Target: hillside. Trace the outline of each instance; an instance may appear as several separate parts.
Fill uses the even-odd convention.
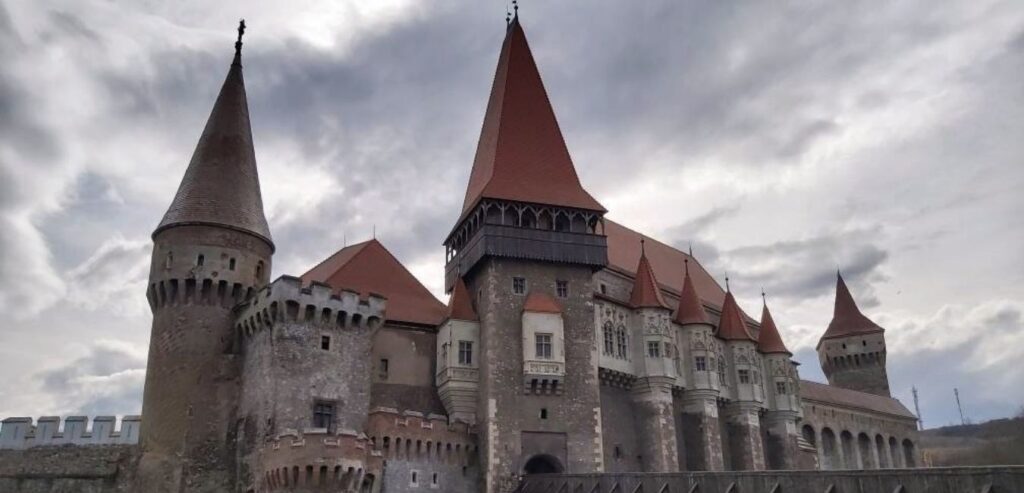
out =
[[[992,420],[985,423],[943,427],[921,431],[920,447],[926,464],[936,467],[964,465],[1024,465],[1024,411],[1018,417]]]

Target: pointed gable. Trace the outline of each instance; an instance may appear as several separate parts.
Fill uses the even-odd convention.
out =
[[[883,329],[861,313],[854,300],[841,274],[837,273],[837,279],[836,294],[833,318],[821,340],[825,339],[882,332]]]
[[[630,299],[630,305],[635,308],[669,308],[662,295],[661,291],[654,273],[644,251],[642,251],[638,266],[633,288]]]
[[[447,319],[451,319],[467,321],[479,321],[479,318],[472,305],[470,295],[466,286],[461,277],[456,280],[451,297],[449,302]]]
[[[751,335],[745,323],[743,315],[731,291],[727,291],[723,305],[721,317],[716,335],[720,338],[726,340],[741,340],[756,341]]]
[[[685,270],[683,283],[678,305],[674,320],[677,324],[683,325],[694,324],[710,324],[706,311],[701,303],[689,272],[689,261],[684,259]]]
[[[374,293],[387,298],[386,319],[393,321],[437,326],[443,321],[446,315],[446,306],[439,301],[377,240],[373,239],[365,242],[343,248],[301,276],[304,283],[315,281],[326,283],[337,290],[350,289],[364,295]]]
[[[580,183],[519,20],[515,18],[509,27],[502,47],[473,166],[463,205],[464,215],[483,197],[577,208],[605,212],[604,208],[585,190]]]
[[[544,293],[536,292],[531,292],[525,301],[523,311],[537,313],[562,313],[561,305],[552,297]]]
[[[273,245],[268,225],[264,213],[255,157],[240,56],[237,52],[174,199],[153,235],[171,226],[198,224],[222,226],[251,233]]]
[[[786,347],[766,304],[764,303],[760,325],[760,331],[758,339],[758,350],[763,354],[779,353],[792,354]]]

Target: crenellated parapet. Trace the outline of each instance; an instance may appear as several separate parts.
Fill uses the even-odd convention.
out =
[[[44,416],[35,421],[29,417],[13,417],[4,419],[0,428],[0,449],[23,449],[44,446],[75,445],[114,445],[137,444],[139,440],[139,430],[141,423],[141,416],[124,416],[119,427],[115,416],[98,416],[93,419],[90,427],[89,419],[84,416],[72,416],[65,418],[63,429],[61,425],[61,418],[54,416]]]
[[[383,457],[380,451],[375,450],[372,443],[365,434],[345,429],[334,432],[324,428],[306,428],[301,430],[286,430],[266,443],[262,451],[263,462],[262,481],[267,491],[303,491],[316,490],[350,492],[370,491],[381,476],[383,468]]]
[[[475,464],[477,452],[476,428],[461,421],[449,422],[447,417],[436,414],[425,414],[414,411],[399,412],[396,408],[379,407],[371,410],[366,431],[387,460],[425,462],[467,466]]]
[[[371,293],[364,299],[356,292],[348,290],[337,292],[327,284],[316,282],[304,287],[301,278],[290,276],[282,276],[256,293],[240,310],[236,322],[236,329],[241,336],[250,337],[278,322],[297,322],[325,329],[367,328],[374,329],[380,325],[385,316],[386,298]]]

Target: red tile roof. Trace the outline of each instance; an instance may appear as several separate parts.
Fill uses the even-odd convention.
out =
[[[816,401],[817,402],[883,413],[904,418],[916,419],[916,416],[912,413],[897,399],[857,391],[806,380],[800,380],[800,395],[805,404]]]
[[[301,276],[304,283],[315,281],[324,282],[337,289],[349,289],[365,294],[373,293],[387,297],[386,318],[393,321],[432,325],[439,325],[446,317],[446,306],[439,301],[377,240],[373,239],[365,242],[343,248]]]
[[[472,305],[470,295],[462,278],[460,276],[455,283],[448,307],[448,313],[447,318],[451,319],[469,321],[479,321],[479,318]]]
[[[679,299],[679,303],[673,320],[680,325],[695,324],[710,324],[706,311],[701,303],[689,273],[689,260],[684,258],[685,271],[682,290]]]
[[[785,345],[766,304],[763,308],[760,326],[760,331],[758,339],[758,350],[762,353],[766,354],[775,353],[783,353],[792,355]]]
[[[223,226],[251,233],[273,245],[263,208],[241,63],[237,52],[175,196],[154,234],[175,225],[204,224]]]
[[[746,325],[745,320],[732,293],[727,291],[722,309],[721,317],[716,335],[725,340],[743,340],[756,341],[750,333]]]
[[[562,311],[561,305],[552,297],[548,294],[537,292],[531,292],[527,297],[523,307],[524,312],[553,313],[561,313]]]
[[[473,166],[463,205],[464,215],[482,198],[493,198],[577,208],[604,212],[604,208],[585,190],[580,183],[521,25],[516,19],[509,28],[502,47]]]
[[[880,332],[885,331],[861,313],[841,275],[837,273],[837,284],[833,318],[830,323],[821,340]]]
[[[645,254],[643,244],[645,240],[641,239],[641,254],[637,268],[634,284],[630,299],[630,305],[635,308],[669,308],[662,295],[660,286],[657,282],[656,277]]]

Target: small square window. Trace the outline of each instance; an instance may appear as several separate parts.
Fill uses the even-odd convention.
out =
[[[513,277],[513,293],[517,295],[522,295],[526,293],[526,279],[522,277]]]
[[[702,356],[695,356],[695,369],[698,371],[707,371],[707,364],[706,357]]]
[[[750,371],[746,369],[739,369],[738,374],[739,382],[745,384],[750,382]]]
[[[607,287],[604,283],[600,283],[599,288],[600,293],[603,295],[607,294]]]
[[[472,365],[473,357],[473,343],[470,341],[459,341],[459,364],[464,366],[468,366]]]
[[[544,420],[548,419],[548,412],[547,408],[542,408],[540,411],[540,419]]]
[[[380,360],[379,365],[379,378],[382,380],[387,380],[389,377],[389,360],[385,358]]]
[[[779,395],[786,395],[787,393],[787,387],[785,382],[776,382],[776,393]]]
[[[653,358],[661,358],[661,346],[660,342],[656,341],[650,341],[647,343],[648,357]]]
[[[321,338],[320,346],[322,350],[330,350],[330,336],[324,335]]]
[[[333,402],[321,401],[314,402],[313,417],[313,428],[324,428],[329,430],[333,429],[335,410],[335,405]]]
[[[558,280],[556,283],[556,293],[559,298],[568,298],[568,281]]]
[[[535,335],[536,339],[536,357],[539,359],[552,359],[552,334],[539,334],[541,333]]]

